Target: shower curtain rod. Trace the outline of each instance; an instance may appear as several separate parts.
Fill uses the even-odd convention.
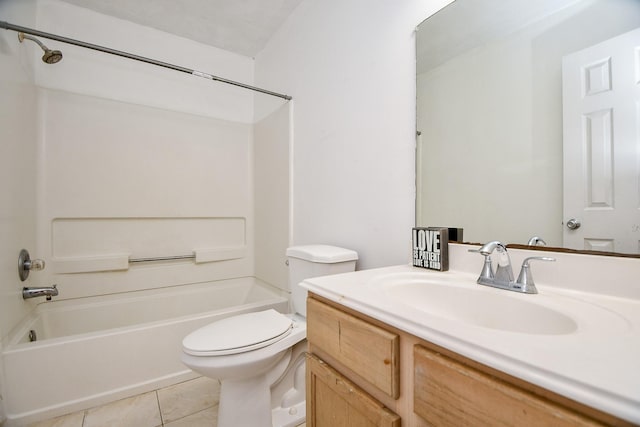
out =
[[[0,28],[10,30],[61,42],[103,52],[122,57],[178,71],[200,77],[240,87],[254,91],[277,97],[287,100],[292,100],[291,96],[256,87],[195,70],[160,61],[129,53],[97,45],[33,29],[12,24],[4,21],[0,21]]]

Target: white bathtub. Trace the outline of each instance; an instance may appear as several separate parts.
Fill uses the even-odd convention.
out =
[[[180,363],[182,338],[195,329],[211,322],[231,315],[270,308],[286,313],[288,304],[286,298],[258,279],[247,277],[122,294],[43,303],[16,329],[2,355],[5,370],[4,401],[9,425],[17,425],[86,408],[179,382],[197,376]],[[38,339],[34,342],[29,342],[29,333],[33,329]]]

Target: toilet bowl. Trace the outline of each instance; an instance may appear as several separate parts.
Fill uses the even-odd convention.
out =
[[[287,249],[289,272],[289,284],[292,295],[293,314],[284,314],[271,310],[244,314],[223,319],[198,329],[184,338],[182,360],[187,367],[204,376],[221,380],[221,385],[217,427],[245,426],[256,427],[295,427],[305,421],[305,411],[304,360],[306,348],[306,291],[298,284],[306,278],[354,271],[358,253],[347,249],[324,245],[295,246]]]

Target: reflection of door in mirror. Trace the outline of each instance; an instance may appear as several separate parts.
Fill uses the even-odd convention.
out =
[[[564,246],[571,248],[640,254],[640,28],[563,57],[563,121],[564,173]],[[580,227],[568,227],[570,219],[578,219]]]

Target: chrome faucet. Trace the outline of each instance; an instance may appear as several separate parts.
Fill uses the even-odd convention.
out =
[[[514,282],[514,277],[510,257],[505,246],[500,241],[491,241],[482,246],[479,250],[480,253],[486,257],[490,256],[497,249],[498,257],[498,264],[493,279],[493,283],[499,282],[500,283],[507,282],[505,283]]]
[[[491,241],[482,246],[480,249],[473,249],[468,251],[479,253],[485,257],[483,268],[481,273],[477,280],[477,284],[488,286],[519,292],[533,294],[537,293],[532,274],[530,269],[529,262],[533,260],[551,261],[555,261],[555,258],[547,257],[529,257],[524,260],[518,279],[514,281],[514,277],[510,257],[504,244],[498,241]],[[498,253],[498,265],[494,273],[492,266],[491,254],[495,251]]]
[[[546,246],[546,241],[540,237],[538,236],[534,236],[530,238],[527,244],[527,245],[532,246]]]
[[[59,293],[57,289],[57,285],[55,284],[51,287],[23,287],[22,293],[23,299],[27,299],[42,296],[46,296],[46,301],[51,301],[52,296],[57,296]]]

